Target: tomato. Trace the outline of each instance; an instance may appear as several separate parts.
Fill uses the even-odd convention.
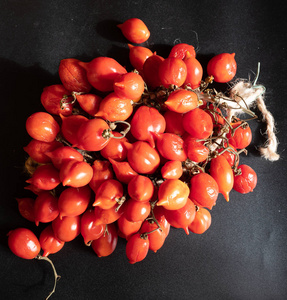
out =
[[[212,119],[205,111],[200,108],[196,108],[192,110],[183,115],[183,128],[193,137],[199,139],[206,139],[212,134],[213,128],[213,124]]]
[[[126,219],[132,222],[136,222],[143,221],[147,218],[150,213],[151,209],[151,206],[149,201],[142,202],[144,201],[139,201],[132,199],[128,199],[127,202],[124,215],[125,215]]]
[[[48,223],[54,220],[58,217],[59,213],[58,204],[58,199],[49,192],[48,191],[44,191],[40,193],[39,194],[35,201],[34,205],[34,209],[35,223],[37,227],[41,221],[43,223]]]
[[[166,179],[160,186],[158,192],[158,200],[157,205],[159,206],[163,206],[165,209],[170,210],[176,210],[181,208],[186,204],[189,194],[190,191],[188,186],[182,181],[178,179]]]
[[[89,185],[95,193],[100,185],[106,180],[108,179],[112,179],[113,177],[113,171],[111,165],[109,161],[95,160],[92,165],[93,173],[93,175],[89,183]]]
[[[121,205],[116,204],[116,205],[109,209],[102,209],[101,207],[97,206],[95,206],[94,211],[95,217],[96,215],[95,225],[108,224],[110,224],[118,220],[123,214],[126,206],[125,203]]]
[[[128,184],[134,177],[138,175],[138,173],[133,170],[129,163],[130,162],[125,161],[121,162],[118,162],[110,158],[109,161],[111,162],[113,170],[115,174],[117,179],[122,183]]]
[[[63,85],[68,91],[73,92],[79,92],[88,93],[91,89],[92,88],[87,78],[86,70],[79,64],[81,62],[77,59],[73,58],[65,58],[67,59],[62,59],[60,62],[58,71],[60,79]]]
[[[138,74],[134,72],[128,72],[130,73],[123,74],[116,78],[114,82],[114,91],[117,96],[121,98],[124,98],[134,100],[137,102],[142,95],[144,91],[144,84],[145,84],[141,76]]]
[[[214,81],[221,83],[226,83],[232,80],[234,77],[236,73],[237,69],[237,65],[235,59],[234,60],[235,53],[230,54],[228,53],[222,53],[215,56],[208,62],[207,67],[207,72],[209,76],[213,76],[214,77]]]
[[[175,210],[166,210],[165,212],[165,216],[167,220],[167,221],[172,227],[184,229],[185,233],[189,236],[189,232],[188,227],[193,220],[194,220],[196,213],[196,209],[194,203],[189,199],[187,199],[186,203],[182,208]]]
[[[35,200],[34,199],[29,197],[24,197],[26,198],[16,198],[18,205],[18,209],[21,216],[28,220],[32,222],[35,222],[35,218],[34,209]]]
[[[124,143],[124,144],[128,151],[127,156],[128,161],[133,170],[137,172],[138,173],[147,174],[151,174],[155,172],[155,171],[158,167],[160,163],[160,158],[158,152],[153,148],[146,142],[142,141],[138,141],[132,144],[128,143]]]
[[[197,141],[197,139],[189,135],[187,135],[187,136],[184,140],[184,148],[188,158],[192,161],[199,163],[205,161],[208,157],[209,153],[209,149],[205,146],[203,142]]]
[[[210,168],[209,172],[211,176],[215,179],[218,185],[219,191],[221,193],[222,193],[227,202],[228,200],[229,202],[229,194],[233,187],[234,181],[233,171],[230,165],[224,156],[218,155],[218,156],[212,159],[210,164]]]
[[[144,64],[143,67],[143,71],[144,79],[148,87],[151,87],[149,88],[153,89],[160,86],[162,84],[159,75],[159,68],[161,64],[164,60],[164,58],[158,55],[154,54],[153,54],[146,59]]]
[[[118,63],[115,59],[108,57],[98,57],[87,63],[79,62],[80,66],[81,66],[86,70],[87,74],[87,78],[90,84],[96,89],[102,92],[109,92],[113,91],[113,82],[119,75],[127,73],[126,69]]]
[[[243,164],[239,166],[238,165],[238,170],[241,170],[241,174],[237,175],[235,173],[234,180],[234,184],[233,189],[238,192],[244,194],[248,193],[253,191],[257,184],[257,174],[250,166]]]
[[[118,236],[117,229],[115,225],[116,224],[108,224],[103,234],[97,239],[92,242],[91,246],[93,250],[97,255],[99,257],[105,257],[111,255],[114,251],[117,245],[118,240]]]
[[[132,118],[131,123],[131,133],[137,140],[146,141],[154,148],[155,146],[154,138],[153,134],[154,132],[159,133],[164,133],[166,126],[165,118],[160,114],[158,110],[152,107],[140,106],[136,111]],[[141,121],[145,120],[145,122]]]
[[[161,174],[164,179],[178,179],[182,176],[183,172],[182,163],[181,161],[171,160],[172,161],[168,161],[162,166],[161,170]]]
[[[94,94],[75,94],[76,99],[82,109],[91,116],[93,116],[97,113],[99,109],[100,103],[102,101],[102,97],[99,96]]]
[[[195,217],[193,221],[188,227],[188,229],[192,232],[197,234],[201,234],[207,231],[211,224],[211,216],[210,212],[206,209],[205,208],[196,206],[196,212]]]
[[[200,173],[193,176],[190,181],[191,184],[189,197],[197,206],[201,207],[205,207],[209,209],[213,209],[212,208],[216,203],[216,201],[218,197],[219,190],[218,185],[214,178],[210,175],[206,173]]]
[[[57,170],[54,166],[50,164],[45,164],[47,165],[41,165],[37,167],[31,178],[25,181],[35,186],[37,188],[43,190],[51,190],[57,187],[61,182],[59,175],[59,170]]]
[[[236,155],[237,152],[235,148],[230,144],[229,145],[227,150],[226,150],[223,148],[218,149],[218,153],[226,158],[231,167],[238,166],[239,162],[239,155]]]
[[[139,233],[135,233],[137,234],[132,235],[127,242],[126,247],[126,255],[129,261],[129,263],[133,264],[137,262],[141,261],[147,256],[149,248],[149,240],[147,236],[143,236],[143,235]]]
[[[221,108],[216,107],[212,102],[210,105],[209,103],[208,109],[205,110],[212,118],[214,124],[219,124],[223,125],[225,122],[224,118],[222,117],[222,113],[220,109]]]
[[[43,106],[47,112],[52,114],[59,115],[61,114],[65,116],[71,115],[73,109],[72,98],[69,91],[62,85],[61,84],[58,84],[54,85],[48,86],[44,88],[40,99]]]
[[[36,257],[39,253],[41,249],[39,241],[35,234],[30,230],[25,228],[16,228],[18,229],[11,230],[8,234],[8,245],[10,249],[15,255],[24,259],[32,259]]]
[[[106,226],[102,224],[98,225],[95,225],[96,217],[93,209],[88,209],[82,214],[81,219],[81,234],[84,240],[85,245],[90,246],[93,240],[95,240],[99,238],[104,234],[105,227]]]
[[[160,63],[160,64],[158,72],[159,72],[159,78],[162,85],[167,88],[171,85],[174,85],[178,87],[182,86],[186,79],[187,73],[187,69],[184,61],[179,58],[169,57]]]
[[[99,151],[105,147],[109,141],[110,140],[110,136],[108,135],[104,135],[110,130],[109,126],[103,119],[99,118],[95,118],[87,121],[83,123],[80,127],[77,132],[77,143],[72,147],[76,147],[79,148],[83,150],[92,151]]]
[[[129,44],[128,43],[129,51],[129,59],[131,64],[134,68],[140,72],[142,72],[143,68],[143,66],[147,58],[153,55],[152,51],[149,49],[145,47],[140,46],[136,46]]]
[[[69,161],[74,160],[79,161],[83,161],[84,159],[82,154],[72,147],[68,146],[64,146],[58,148],[53,151],[49,152],[46,152],[46,154],[51,160],[55,168],[60,169],[63,164]]]
[[[118,24],[117,26],[121,31],[124,36],[131,42],[136,44],[140,44],[146,41],[147,41],[150,36],[150,32],[145,24],[141,19],[136,18],[132,18],[127,20],[123,23],[122,24]]]
[[[26,123],[26,129],[28,134],[34,139],[45,142],[53,142],[60,131],[60,127],[56,120],[48,113],[46,112],[36,112],[27,118]]]
[[[61,143],[55,140],[51,142],[44,142],[33,139],[28,143],[28,145],[24,147],[23,146],[24,151],[35,161],[39,163],[45,164],[51,162],[51,161],[50,157],[45,154],[48,152],[50,152],[64,145]]]
[[[91,166],[86,162],[84,161],[80,161],[72,160],[63,164],[60,170],[59,175],[61,181],[63,186],[67,186],[76,187],[74,188],[82,187],[88,184],[90,184],[89,183],[93,176],[93,170]]]
[[[174,57],[182,59],[185,59],[186,57],[187,51],[189,57],[195,57],[196,55],[196,54],[195,50],[193,46],[185,43],[179,43],[175,45],[174,45],[171,50],[169,54],[169,57]]]
[[[62,249],[65,243],[66,242],[61,241],[56,238],[51,224],[44,229],[42,231],[39,238],[40,245],[43,251],[43,252],[42,256],[45,257],[50,256],[48,255],[52,254],[56,253]]]
[[[112,179],[108,179],[101,184],[97,190],[95,197],[95,202],[94,200],[93,206],[98,206],[102,208],[103,209],[109,209],[114,207],[123,196],[124,192],[123,191],[123,186],[118,180]]]
[[[243,126],[243,122],[240,121],[232,124],[233,132],[229,131],[226,136],[228,139],[229,143],[237,149],[241,149],[245,148],[249,146],[252,140],[252,132],[248,124],[246,123],[245,122]]]
[[[100,103],[98,111],[95,115],[96,117],[100,117],[111,122],[118,121],[124,121],[129,118],[133,111],[132,100],[130,99],[125,98],[121,98],[116,95],[116,93],[112,92],[104,98],[103,99]]]
[[[90,202],[91,194],[91,190],[89,186],[85,186],[77,188],[71,187],[67,188],[61,192],[61,193],[58,200],[58,207],[60,214],[60,219],[65,216],[75,216],[80,215],[85,212]]]
[[[144,201],[142,202],[148,201],[152,198],[154,191],[154,186],[150,178],[147,177],[142,175],[137,175],[129,182],[127,187],[128,189],[128,193],[131,198],[137,201]]]
[[[174,91],[170,94],[165,102],[165,104],[169,110],[179,113],[185,113],[197,107],[198,103],[198,98],[196,94],[194,92],[183,89],[179,89]]]
[[[196,89],[199,87],[200,87],[203,74],[203,70],[202,66],[198,60],[194,57],[188,57],[184,59],[187,69],[187,75],[184,83],[183,86],[188,86],[192,88],[192,89]]]
[[[119,231],[119,235],[127,240],[134,234],[138,232],[140,229],[142,225],[142,221],[133,222],[128,220],[125,216],[124,213],[117,221],[117,223]]]
[[[185,131],[182,124],[183,114],[168,110],[164,113],[163,117],[164,116],[166,123],[166,128],[165,132],[168,133],[172,133],[181,136],[185,133]]]
[[[67,242],[74,240],[80,233],[80,223],[81,217],[79,216],[74,216],[70,217],[66,216],[62,217],[62,219],[58,216],[52,223],[52,227],[56,238],[60,240],[60,241]]]

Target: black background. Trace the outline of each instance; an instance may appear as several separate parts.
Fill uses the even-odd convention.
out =
[[[103,0],[93,1],[70,1],[60,0],[54,1],[2,0],[0,12],[0,71],[1,157],[0,222],[1,226],[0,255],[0,281],[1,299],[45,299],[53,285],[53,273],[48,263],[35,260],[23,260],[11,253],[7,245],[7,232],[19,226],[30,228],[38,235],[44,226],[37,227],[20,216],[15,197],[21,197],[27,193],[24,189],[26,176],[23,171],[23,164],[27,156],[23,149],[30,140],[25,130],[25,121],[30,114],[43,109],[40,102],[40,97],[43,87],[60,82],[57,72],[60,59],[71,57],[89,61],[98,56],[110,56],[129,68],[127,41],[116,26],[132,16],[143,20],[151,31],[151,37],[144,45],[163,56],[167,56],[172,46],[179,42],[193,44],[197,51],[197,56],[204,66],[212,55],[224,52],[235,52],[238,69],[236,77],[254,79],[258,62],[262,64],[258,83],[263,84],[267,90],[265,97],[266,104],[276,120],[280,159],[276,162],[267,161],[259,156],[256,147],[264,142],[265,124],[259,121],[251,122],[254,137],[247,156],[241,158],[241,162],[249,164],[258,173],[258,184],[253,193],[242,195],[232,190],[229,204],[220,196],[217,204],[212,211],[212,226],[204,235],[188,235],[179,229],[172,230],[163,247],[156,253],[150,252],[145,260],[134,265],[129,264],[125,255],[125,241],[120,238],[116,251],[108,258],[98,258],[91,248],[85,247],[81,237],[65,245],[59,253],[50,255],[61,278],[51,299],[268,299],[287,299],[287,255],[286,152],[286,71],[287,67],[286,6],[285,1],[193,1],[189,0],[167,1],[144,1],[140,0],[118,1]]]

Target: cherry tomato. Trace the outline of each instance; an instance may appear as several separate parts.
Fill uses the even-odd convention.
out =
[[[205,111],[200,108],[196,108],[184,114],[183,119],[183,123],[182,123],[185,130],[193,137],[199,139],[205,139],[209,137],[212,133],[213,129],[213,124],[212,119]]]
[[[178,113],[173,111],[168,110],[164,113],[164,117],[166,122],[166,128],[165,132],[170,133],[176,134],[180,136],[181,136],[185,133],[185,129],[184,129],[182,124],[183,114]]]
[[[250,166],[243,164],[239,166],[238,165],[238,170],[242,170],[240,175],[235,175],[234,178],[234,187],[233,185],[234,190],[240,193],[245,194],[253,191],[257,184],[257,174]]]
[[[193,89],[200,87],[203,74],[203,70],[202,66],[198,60],[194,57],[190,57],[192,56],[185,58],[184,61],[186,65],[187,69],[187,74],[186,79],[183,85],[184,86],[188,86],[192,88]]]
[[[169,57],[160,63],[160,64],[158,72],[159,72],[159,78],[162,85],[167,88],[171,85],[174,85],[179,87],[182,86],[186,79],[187,73],[187,69],[184,61],[179,58]]]
[[[235,53],[230,54],[228,53],[222,53],[215,56],[208,62],[207,67],[207,72],[209,76],[213,76],[214,77],[214,81],[221,83],[226,83],[232,80],[234,77],[236,73],[237,69],[237,65],[235,59],[234,60]]]
[[[218,185],[219,190],[220,194],[221,192],[226,200],[227,201],[229,201],[229,194],[233,187],[234,181],[233,171],[230,165],[224,156],[219,155],[211,160],[209,173],[216,181]]]
[[[116,204],[116,205],[109,209],[102,209],[101,207],[97,206],[95,206],[94,211],[95,217],[96,215],[95,225],[108,224],[110,224],[118,220],[123,214],[126,206],[125,203],[121,205]]]
[[[102,92],[109,92],[113,91],[113,82],[119,75],[127,73],[126,69],[118,63],[115,59],[108,57],[98,57],[87,63],[79,62],[80,66],[81,66],[86,70],[87,74],[87,78],[90,84],[96,89]]]
[[[8,234],[8,245],[10,249],[15,255],[24,259],[32,259],[36,257],[39,253],[41,249],[39,241],[35,234],[30,230],[25,228],[16,228],[18,229],[11,230]]]
[[[149,49],[145,47],[139,46],[134,46],[130,44],[128,44],[129,50],[129,59],[131,64],[134,68],[140,72],[142,72],[143,68],[143,66],[147,58],[153,55],[152,51]]]
[[[170,230],[170,225],[166,219],[165,215],[166,209],[164,207],[160,206],[155,206],[153,209],[153,214],[154,218],[155,218],[166,236],[166,238],[169,234]]]
[[[35,201],[34,205],[34,209],[35,223],[37,227],[41,221],[43,223],[48,223],[54,220],[58,217],[59,213],[58,204],[58,199],[49,192],[47,191],[42,191],[38,196]]]
[[[118,236],[117,229],[115,225],[116,224],[108,224],[103,234],[97,239],[93,241],[91,245],[93,250],[97,255],[99,257],[105,257],[111,255],[114,251],[117,245],[118,240]]]
[[[179,43],[175,45],[174,45],[171,50],[169,54],[169,57],[173,57],[182,59],[186,59],[185,58],[188,51],[188,56],[193,57],[197,56],[195,50],[193,46],[185,43]]]
[[[99,109],[100,103],[102,101],[102,97],[99,96],[94,94],[75,94],[75,96],[81,108],[91,116],[93,116],[97,113]]]
[[[219,124],[223,125],[225,122],[224,118],[222,117],[222,113],[220,109],[211,103],[205,111],[211,116],[214,124]]]
[[[252,140],[252,133],[250,128],[248,124],[246,122],[243,126],[241,121],[237,122],[232,124],[234,131],[233,133],[229,131],[226,136],[228,139],[229,143],[237,149],[241,149],[245,148],[250,145],[250,144]]]
[[[209,153],[209,149],[205,146],[203,142],[197,141],[197,139],[189,135],[187,135],[187,136],[184,140],[184,148],[188,158],[192,161],[199,163],[205,161],[208,157]]]
[[[71,187],[67,188],[61,192],[61,193],[58,200],[58,207],[60,214],[60,219],[65,216],[75,216],[80,215],[85,212],[90,202],[91,194],[91,190],[89,186],[85,186],[77,188]]]
[[[46,112],[36,112],[27,118],[26,123],[26,129],[28,134],[34,139],[45,142],[50,142],[54,141],[56,137],[60,130],[60,127],[56,120],[48,113]]]
[[[197,107],[198,103],[198,99],[197,94],[192,91],[187,90],[183,89],[179,89],[174,91],[170,94],[165,102],[165,104],[169,110],[179,113],[185,113]]]
[[[91,89],[92,88],[87,78],[86,70],[79,64],[81,62],[77,59],[73,58],[69,58],[65,59],[62,59],[60,62],[58,71],[60,79],[62,83],[67,90],[71,92],[79,92],[88,93]]]
[[[144,201],[142,202],[148,201],[152,198],[154,191],[154,186],[150,178],[147,177],[142,175],[136,175],[128,184],[128,193],[131,198],[137,201]]]
[[[48,86],[44,88],[40,99],[43,106],[47,112],[52,114],[59,115],[61,114],[65,116],[71,115],[73,109],[72,98],[69,91],[62,85],[61,84],[58,84],[54,85]]]
[[[143,42],[147,41],[150,36],[150,32],[147,27],[143,21],[137,18],[132,18],[127,20],[123,23],[116,26],[121,29],[121,31],[124,36],[131,42],[137,44],[143,43]]]
[[[182,181],[178,179],[166,179],[160,186],[158,192],[158,200],[157,205],[159,206],[163,206],[165,209],[170,210],[176,210],[181,208],[186,204],[189,194],[190,191],[188,186]]]
[[[229,144],[229,148],[225,151],[225,149],[223,148],[218,149],[218,153],[226,158],[231,167],[238,166],[239,162],[239,155],[236,155],[237,151],[231,144]]]
[[[196,212],[195,217],[193,221],[188,227],[188,229],[192,232],[197,234],[201,234],[207,231],[211,224],[211,216],[210,212],[206,209],[205,208],[196,206]]]
[[[137,140],[146,141],[154,148],[155,146],[154,138],[153,134],[154,132],[159,133],[164,133],[166,126],[165,118],[158,112],[158,110],[152,107],[140,106],[136,111],[131,121],[131,133]],[[146,122],[142,122],[143,119]]]
[[[158,55],[154,54],[153,54],[146,59],[144,64],[143,67],[143,71],[144,79],[147,85],[152,89],[153,89],[160,86],[162,84],[159,75],[159,68],[161,64],[164,60],[164,58]]]
[[[200,173],[193,176],[190,181],[191,185],[190,189],[190,193],[189,197],[197,206],[201,207],[205,207],[209,209],[213,209],[212,208],[216,203],[219,191],[218,185],[214,178],[210,175],[206,173]]]
[[[138,173],[133,170],[129,163],[130,162],[125,161],[121,162],[118,162],[110,158],[109,159],[110,163],[111,162],[113,170],[115,174],[117,179],[122,183],[128,184],[134,177],[138,175]]]
[[[27,197],[23,198],[16,198],[18,205],[18,209],[21,216],[28,220],[32,222],[35,222],[35,218],[34,209],[35,200],[32,198]]]
[[[50,224],[43,230],[42,231],[39,238],[40,245],[43,251],[43,252],[42,256],[45,257],[50,256],[48,255],[52,254],[56,253],[62,249],[65,243],[66,242],[61,241],[56,238],[51,224]]]
[[[74,240],[80,233],[80,223],[81,217],[79,216],[67,217],[69,216],[62,217],[62,219],[61,220],[59,216],[52,222],[52,227],[56,238],[60,240],[60,241],[67,242]]]
[[[131,199],[130,198],[127,202],[124,215],[125,215],[126,219],[132,222],[137,222],[141,221],[143,222],[148,216],[150,214],[151,208],[149,201],[144,202]]]
[[[127,242],[126,247],[126,254],[129,261],[129,263],[133,264],[137,262],[141,261],[147,256],[149,248],[149,240],[147,236],[143,236],[143,235],[139,233],[135,233],[137,234],[132,235]]]
[[[165,179],[178,179],[182,176],[183,172],[182,163],[181,161],[171,160],[172,161],[168,161],[162,166],[161,171],[162,177]]]
[[[93,172],[93,176],[89,183],[89,185],[95,193],[97,193],[96,192],[98,188],[105,180],[114,178],[113,177],[113,171],[111,165],[109,161],[95,160],[92,165]]]
[[[93,176],[93,170],[91,166],[86,162],[84,161],[80,161],[72,160],[63,164],[60,170],[59,175],[61,181],[63,186],[67,186],[76,187],[74,188],[82,187],[88,184],[90,184],[89,183]]]
[[[119,235],[127,240],[134,234],[138,232],[140,229],[142,225],[142,221],[134,222],[130,221],[126,218],[124,214],[117,220],[117,223],[119,231]]]

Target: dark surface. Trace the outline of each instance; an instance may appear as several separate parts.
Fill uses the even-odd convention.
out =
[[[260,157],[256,149],[264,140],[261,134],[265,129],[264,123],[251,121],[254,138],[247,157],[242,157],[242,162],[249,164],[258,173],[258,185],[253,193],[244,195],[232,191],[229,204],[220,195],[217,205],[212,211],[213,222],[211,227],[204,235],[185,234],[183,230],[172,230],[163,247],[156,254],[151,252],[143,262],[130,266],[125,255],[125,241],[120,239],[116,251],[108,258],[98,258],[90,248],[84,246],[81,237],[65,245],[61,252],[50,256],[62,278],[58,283],[56,292],[51,299],[240,299],[287,299],[287,255],[286,152],[286,87],[287,52],[285,4],[275,5],[274,1],[128,1],[30,1],[2,0],[0,14],[0,37],[1,145],[0,269],[0,281],[1,299],[44,299],[52,288],[53,276],[50,266],[46,262],[22,260],[8,250],[6,232],[19,226],[30,228],[38,235],[45,226],[38,227],[23,219],[18,212],[15,197],[21,197],[27,193],[24,189],[26,176],[23,172],[23,163],[27,156],[23,149],[30,140],[25,130],[25,120],[32,113],[43,109],[40,102],[40,95],[44,86],[59,83],[57,72],[60,59],[72,57],[88,61],[99,55],[112,57],[129,68],[127,42],[115,25],[133,17],[142,18],[152,33],[146,45],[162,56],[167,56],[173,44],[183,42],[194,45],[197,50],[197,56],[204,66],[211,56],[223,52],[235,52],[238,66],[237,77],[254,79],[258,61],[262,65],[258,82],[266,87],[266,104],[276,120],[281,160],[272,163]]]

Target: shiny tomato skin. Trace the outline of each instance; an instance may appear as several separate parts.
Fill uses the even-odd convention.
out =
[[[41,247],[38,239],[34,233],[30,230],[26,228],[17,228],[13,230],[11,230],[8,234],[8,245],[10,249],[15,255],[24,259],[32,259],[36,257],[39,253],[41,249]]]
[[[117,204],[113,207],[109,209],[102,209],[101,207],[97,206],[95,206],[94,211],[95,217],[96,215],[95,225],[108,224],[114,223],[116,221],[122,216],[125,211],[126,203],[125,203],[120,206]]]
[[[126,255],[129,261],[129,263],[133,264],[141,261],[147,256],[149,248],[149,240],[147,237],[143,237],[140,233],[136,233],[130,237],[126,245]]]
[[[176,90],[171,93],[170,94],[165,102],[165,104],[169,110],[179,113],[185,113],[191,110],[192,110],[198,106],[198,97],[195,92],[183,89],[179,89],[177,90]]]
[[[143,66],[143,72],[144,80],[148,86],[149,87],[152,89],[153,89],[160,86],[162,84],[159,75],[159,69],[161,64],[164,60],[164,58],[158,55],[154,54],[153,54],[145,60],[145,62]]]
[[[28,220],[32,222],[35,222],[35,218],[34,209],[35,200],[34,199],[29,197],[24,197],[26,198],[16,198],[18,205],[18,209],[21,216]]]
[[[234,187],[233,185],[234,190],[240,193],[245,194],[253,191],[257,184],[257,180],[258,180],[256,172],[249,166],[244,164],[242,164],[237,168],[242,171],[240,175],[235,175],[234,178]]]
[[[243,126],[241,126],[242,122],[240,121],[232,124],[231,125],[235,130],[233,134],[230,132],[228,132],[226,136],[228,139],[229,143],[237,149],[241,149],[245,148],[249,146],[252,140],[252,133],[251,129],[249,125]]]
[[[152,197],[154,193],[154,186],[150,178],[142,175],[137,175],[129,182],[127,187],[128,189],[128,193],[131,198],[137,201],[149,201]]]
[[[141,227],[143,222],[141,221],[134,222],[130,221],[126,218],[124,214],[117,220],[117,224],[119,231],[119,235],[127,240],[134,234],[138,232],[139,231]]]
[[[178,113],[173,111],[167,110],[163,115],[165,119],[166,123],[166,128],[165,132],[167,133],[171,133],[176,134],[180,136],[183,136],[185,132],[185,130],[183,127],[182,123],[183,115],[185,114]]]
[[[193,89],[200,87],[203,74],[203,70],[202,66],[198,60],[194,57],[189,57],[185,59],[184,59],[187,69],[187,74],[186,79],[183,85],[184,86],[188,86],[192,88]]]
[[[193,161],[197,163],[199,163],[205,161],[208,157],[209,153],[209,149],[205,146],[204,146],[203,142],[197,141],[197,139],[189,135],[188,136],[184,138],[184,147],[188,158]]]
[[[164,179],[178,179],[182,176],[183,172],[182,163],[181,161],[173,160],[169,160],[171,161],[167,161],[162,167],[161,170],[161,174]]]
[[[60,240],[60,241],[67,242],[74,240],[80,233],[80,223],[81,217],[79,216],[67,217],[69,216],[62,217],[62,219],[61,220],[59,216],[53,221],[52,222],[52,227],[56,238]]]
[[[99,109],[99,106],[102,100],[102,97],[99,96],[94,94],[88,93],[90,94],[84,94],[78,93],[80,94],[75,94],[77,101],[82,109],[91,116],[95,116]]]
[[[197,56],[195,50],[193,46],[185,43],[179,43],[175,45],[174,45],[171,50],[169,54],[169,57],[173,57],[183,59],[187,58],[186,57],[188,51],[188,56],[193,57]]]
[[[93,173],[93,175],[89,183],[89,185],[95,193],[100,185],[106,180],[108,179],[112,179],[114,177],[112,167],[109,161],[101,160],[95,160],[92,165]]]
[[[188,227],[188,229],[192,232],[197,234],[201,234],[207,231],[208,228],[210,227],[212,219],[211,216],[210,212],[206,209],[202,207],[197,207],[195,217],[193,221]]]
[[[153,55],[152,51],[149,49],[145,47],[140,46],[136,46],[129,44],[128,43],[129,51],[129,59],[132,66],[137,70],[142,73],[143,67],[144,64],[147,58]]]
[[[125,211],[124,216],[125,214],[126,219],[132,222],[136,222],[143,221],[147,218],[151,210],[151,206],[149,202],[149,201],[144,202],[131,199],[129,199],[126,204]]]
[[[239,162],[239,155],[236,155],[237,151],[230,143],[229,145],[229,149],[225,151],[224,152],[224,148],[222,148],[218,149],[218,153],[226,158],[231,167],[238,166]]]

